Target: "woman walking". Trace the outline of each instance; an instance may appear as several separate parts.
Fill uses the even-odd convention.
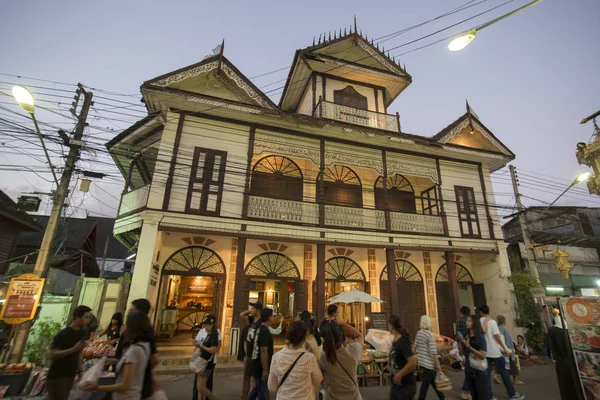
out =
[[[338,324],[334,321],[324,321],[321,327],[321,334],[323,338],[323,353],[320,360],[320,364],[327,377],[326,384],[326,392],[328,400],[363,400],[358,388],[356,372],[358,364],[361,358],[364,342],[364,336],[356,329],[345,323]],[[343,338],[342,329],[356,340],[352,343],[347,345],[343,344]]]
[[[125,330],[125,326],[123,323],[123,313],[117,312],[112,316],[110,324],[99,333],[99,337],[106,335],[111,344],[116,344],[119,340],[123,334]]]
[[[305,347],[308,329],[305,323],[301,321],[296,321],[290,325],[286,335],[287,345],[280,351],[273,355],[268,381],[268,389],[272,392],[277,391],[277,400],[314,400],[319,390],[323,377],[315,355],[308,351]]]
[[[145,373],[151,356],[151,351],[149,342],[153,336],[153,331],[147,315],[142,312],[134,312],[128,316],[126,324],[126,335],[128,342],[124,345],[127,349],[119,361],[116,367],[116,379],[115,384],[102,386],[98,386],[96,382],[87,382],[82,385],[81,390],[92,391],[113,392],[112,398],[115,400],[137,400],[142,398],[142,392]]]
[[[486,358],[487,346],[485,335],[483,334],[479,318],[475,316],[469,316],[467,320],[468,338],[463,338],[461,334],[456,338],[460,341],[461,347],[461,352],[465,357],[465,373],[472,400],[490,400],[489,395],[489,381],[487,375],[487,362]]]
[[[417,360],[412,351],[409,335],[407,330],[401,326],[400,316],[392,315],[389,319],[389,329],[393,337],[393,343],[390,352],[390,363],[392,375],[392,380],[390,394],[390,400],[406,400],[413,399],[416,392],[416,379],[414,374],[417,364]]]
[[[423,373],[421,386],[418,399],[425,400],[430,385],[432,386],[437,395],[440,400],[445,398],[444,394],[439,391],[435,382],[436,372],[441,374],[441,368],[437,349],[434,336],[431,331],[432,325],[432,321],[429,316],[423,315],[420,320],[420,328],[415,337],[415,344],[417,351],[417,355],[418,365],[423,369]]]
[[[195,346],[200,349],[200,357],[208,362],[205,369],[196,375],[198,398],[201,399],[207,398],[211,400],[216,400],[216,396],[213,395],[211,390],[207,388],[207,382],[213,373],[215,366],[213,359],[218,350],[219,344],[219,334],[215,325],[216,319],[213,315],[208,315],[203,319],[203,324],[206,336],[201,340],[200,332],[194,341]]]

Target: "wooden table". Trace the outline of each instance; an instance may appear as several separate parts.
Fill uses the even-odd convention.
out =
[[[361,380],[364,386],[368,386],[368,379],[373,378],[378,379],[379,383],[379,387],[383,385],[383,381],[386,371],[390,372],[389,371],[387,358],[374,358],[367,355],[362,357],[359,363],[357,370],[357,377],[360,385]]]

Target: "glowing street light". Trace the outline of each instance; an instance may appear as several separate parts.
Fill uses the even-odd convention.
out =
[[[471,29],[456,36],[452,38],[448,45],[448,49],[453,52],[463,50],[476,36],[477,32],[487,27],[511,16],[525,9],[535,5],[541,2],[543,0],[534,0],[527,4],[506,14],[495,19],[485,23],[475,28]]]
[[[34,114],[34,98],[32,93],[27,89],[23,87],[19,86],[13,86],[12,90],[12,94],[15,99],[24,111],[30,114]]]
[[[579,175],[576,179],[576,183],[581,183],[587,181],[591,175],[591,173],[589,172],[583,172],[583,173]]]

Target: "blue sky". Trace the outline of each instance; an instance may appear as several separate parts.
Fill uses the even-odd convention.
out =
[[[0,72],[69,83],[81,82],[88,86],[129,94],[139,93],[139,86],[145,80],[201,60],[225,37],[225,54],[248,78],[288,66],[296,49],[308,46],[319,33],[350,26],[355,14],[360,29],[370,37],[380,37],[426,20],[465,4],[467,0],[381,1],[226,2],[133,0],[92,2],[60,1],[1,2],[0,10],[4,17],[0,29]],[[600,109],[599,53],[598,48],[600,4],[597,0],[546,1],[480,32],[474,42],[460,53],[449,53],[444,42],[399,57],[413,77],[413,84],[392,104],[389,113],[399,112],[404,132],[432,136],[464,113],[466,98],[482,120],[517,156],[515,164],[520,170],[540,173],[561,179],[556,185],[564,185],[580,172],[575,156],[575,143],[589,140],[593,126],[577,124],[582,118]],[[488,0],[479,5],[409,32],[385,43],[385,48],[398,46],[497,5],[504,0]],[[15,172],[0,172],[0,187],[13,196],[34,186],[39,190],[48,190],[50,185],[31,173],[24,172],[15,180]],[[472,27],[527,3],[523,0],[515,0],[497,10],[434,36],[392,52],[398,54]],[[522,192],[540,200],[552,201],[560,191],[541,181]],[[121,189],[116,183],[105,183],[96,195],[114,208]],[[584,196],[583,186],[559,204],[600,205],[600,198]],[[82,209],[114,216],[113,210],[90,197],[81,197]],[[35,164],[34,160],[6,152],[6,147],[0,147],[0,162]],[[285,78],[287,70],[253,80],[259,88]],[[0,88],[4,90],[13,82],[36,84],[32,81],[0,75]],[[501,176],[494,188],[498,193],[508,193],[512,189]],[[65,119],[50,114],[41,116],[49,121],[67,123]],[[513,203],[509,194],[496,200],[502,204]],[[268,90],[283,84],[277,83],[263,89]],[[61,87],[45,82],[44,86]],[[115,122],[120,127],[127,123]]]

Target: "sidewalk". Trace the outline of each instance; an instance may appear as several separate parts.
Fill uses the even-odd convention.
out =
[[[526,399],[533,400],[541,399],[548,400],[560,400],[556,378],[554,364],[538,366],[524,366],[521,371],[521,379],[526,385],[518,385],[517,390],[526,395]],[[242,380],[242,369],[231,369],[223,368],[216,371],[214,382],[214,394],[221,400],[238,400],[240,395]],[[190,400],[193,383],[193,375],[187,374],[185,375],[163,375],[156,378],[170,400]],[[372,386],[360,389],[364,400],[387,400],[389,396],[389,386]],[[449,376],[455,389],[446,394],[447,399],[460,399],[460,391],[464,374],[460,372],[449,372]],[[494,395],[500,400],[508,399],[505,388],[501,385],[493,384]],[[431,388],[426,399],[437,399]]]

